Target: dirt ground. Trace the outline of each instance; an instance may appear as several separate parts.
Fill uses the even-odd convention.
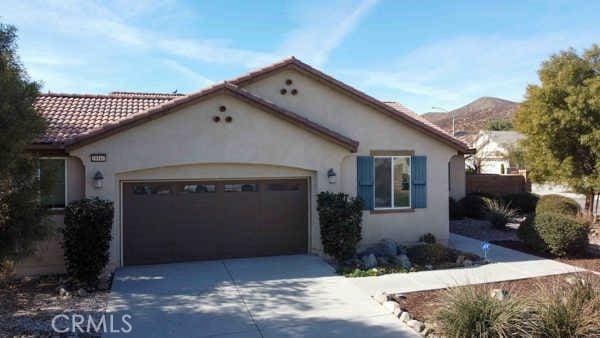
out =
[[[59,296],[57,290],[59,286],[59,276],[47,276],[39,278],[15,280],[0,286],[0,337],[24,337],[57,336],[52,329],[51,322],[54,316],[63,313],[73,313],[96,316],[104,312],[108,298],[108,291],[97,291],[84,296],[73,295],[65,297]]]
[[[439,307],[439,300],[443,290],[433,290],[404,294],[405,298],[401,302],[401,306],[404,310],[409,312],[413,318],[423,321],[430,321],[435,312]],[[557,282],[564,282],[568,276],[575,276],[580,278],[585,275],[579,274],[570,274],[566,275],[559,275],[511,281],[485,284],[493,288],[508,290],[510,295],[525,295],[529,296],[536,292],[542,288],[546,288]],[[587,273],[585,277],[594,279],[600,283],[600,276]]]

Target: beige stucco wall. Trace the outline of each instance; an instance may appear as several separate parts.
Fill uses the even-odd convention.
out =
[[[48,239],[37,244],[37,248],[35,254],[17,263],[15,272],[19,275],[30,275],[54,273],[61,273],[65,271],[63,255],[63,251],[60,242],[60,235],[57,230],[63,226],[64,215],[61,210],[53,210],[49,220],[52,224],[54,234]],[[84,197],[84,168],[82,163],[78,158],[72,157],[67,157],[67,202],[75,201]]]
[[[356,155],[369,155],[371,150],[412,150],[417,155],[427,155],[427,208],[400,213],[378,214],[365,211],[363,220],[363,246],[385,238],[391,238],[403,243],[415,242],[423,233],[431,232],[441,241],[448,240],[448,163],[457,151],[444,144],[312,79],[291,71],[286,71],[249,85],[246,89],[361,143],[356,154],[327,140],[227,95],[222,94],[170,114],[71,151],[71,155],[80,158],[85,168],[80,180],[88,197],[98,196],[115,202],[115,219],[110,254],[110,267],[121,265],[121,252],[120,189],[122,181],[165,179],[217,179],[297,177],[307,178],[310,183],[309,247],[312,252],[321,253],[318,218],[316,211],[316,195],[321,191],[341,191],[354,196],[356,192]],[[278,94],[289,77],[295,82],[287,89],[296,88],[300,92],[295,96]],[[103,189],[96,189],[92,178],[98,170],[105,176]],[[107,153],[107,162],[89,162],[90,153]],[[337,184],[329,184],[325,173],[331,168],[338,174]],[[221,116],[221,123],[214,123],[211,119],[216,115]],[[233,116],[233,123],[223,122],[225,116]],[[225,104],[227,111],[221,114],[218,107]]]
[[[342,160],[349,152],[345,149],[279,118],[273,116],[228,95],[220,95],[171,114],[75,150],[71,153],[81,158],[86,166],[86,195],[103,197],[114,201],[116,206],[120,206],[120,181],[125,180],[174,178],[179,179],[230,178],[310,177],[313,207],[316,192],[326,190],[338,191],[337,184],[328,184],[325,174],[330,167],[339,173]],[[121,261],[120,234],[120,211],[117,207],[111,249],[111,265],[119,265]],[[314,227],[316,215],[311,213],[310,249],[319,251],[318,227]],[[101,171],[105,177],[103,189],[94,189],[92,178],[96,171]],[[107,153],[107,161],[103,163],[89,163],[89,154],[96,152]],[[212,122],[213,115],[234,117],[232,123]],[[227,113],[220,113],[218,108],[223,104],[227,107]]]
[[[445,241],[449,238],[448,217],[448,162],[458,152],[449,146],[377,111],[324,84],[293,70],[283,71],[247,85],[247,90],[276,104],[303,115],[310,119],[360,142],[358,153],[345,157],[342,166],[341,190],[352,195],[356,195],[356,155],[369,155],[371,150],[412,150],[417,155],[427,155],[427,183],[428,187],[427,208],[405,213],[379,214],[364,211],[363,246],[385,238],[390,238],[406,243],[415,242],[423,233],[432,232],[440,241]],[[279,94],[282,88],[287,88],[288,95]],[[292,89],[298,89],[298,95],[289,94]],[[289,87],[285,83],[288,78],[294,82]]]

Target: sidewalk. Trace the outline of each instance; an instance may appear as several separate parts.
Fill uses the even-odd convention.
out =
[[[445,287],[505,281],[568,273],[586,271],[583,269],[562,263],[494,245],[490,245],[488,256],[491,262],[487,265],[465,268],[392,274],[375,277],[351,278],[352,283],[371,295],[381,291],[392,293],[404,293],[446,288]],[[462,251],[475,253],[481,255],[481,241],[450,233],[450,246]]]

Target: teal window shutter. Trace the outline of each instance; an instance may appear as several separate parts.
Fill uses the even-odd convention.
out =
[[[427,160],[426,156],[411,156],[411,208],[427,208],[427,166],[426,164]]]
[[[357,156],[357,196],[363,200],[363,210],[373,210],[373,200],[374,168],[373,157],[369,156]]]

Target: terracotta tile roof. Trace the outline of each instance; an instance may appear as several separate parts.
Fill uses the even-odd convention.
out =
[[[225,84],[216,85],[193,94],[126,92],[113,92],[107,95],[57,94],[44,94],[39,97],[35,105],[40,114],[46,118],[49,124],[48,132],[40,139],[39,143],[56,145],[76,143],[90,135],[110,134],[106,130],[118,129],[132,121],[142,120],[146,120],[150,116],[171,110],[172,106],[178,106],[180,101],[185,102],[218,88],[229,86],[254,97],[254,101],[263,100],[243,91],[240,87],[286,67],[291,67],[351,96],[387,115],[403,122],[430,135],[462,152],[471,152],[467,144],[445,132],[445,131],[419,116],[397,102],[384,103],[294,58],[290,57],[279,62],[239,77]],[[331,136],[351,148],[354,141],[323,127],[313,125],[313,127],[323,128],[322,132]],[[280,112],[285,110],[265,100],[262,104],[270,105]],[[303,118],[295,114],[287,111],[281,116],[292,114],[297,118]]]
[[[48,121],[48,128],[46,134],[37,142],[45,144],[63,143],[87,131],[95,129],[108,123],[117,121],[131,115],[159,105],[182,95],[154,93],[139,93],[116,92],[106,95],[63,94],[51,93],[39,95],[34,107]]]

